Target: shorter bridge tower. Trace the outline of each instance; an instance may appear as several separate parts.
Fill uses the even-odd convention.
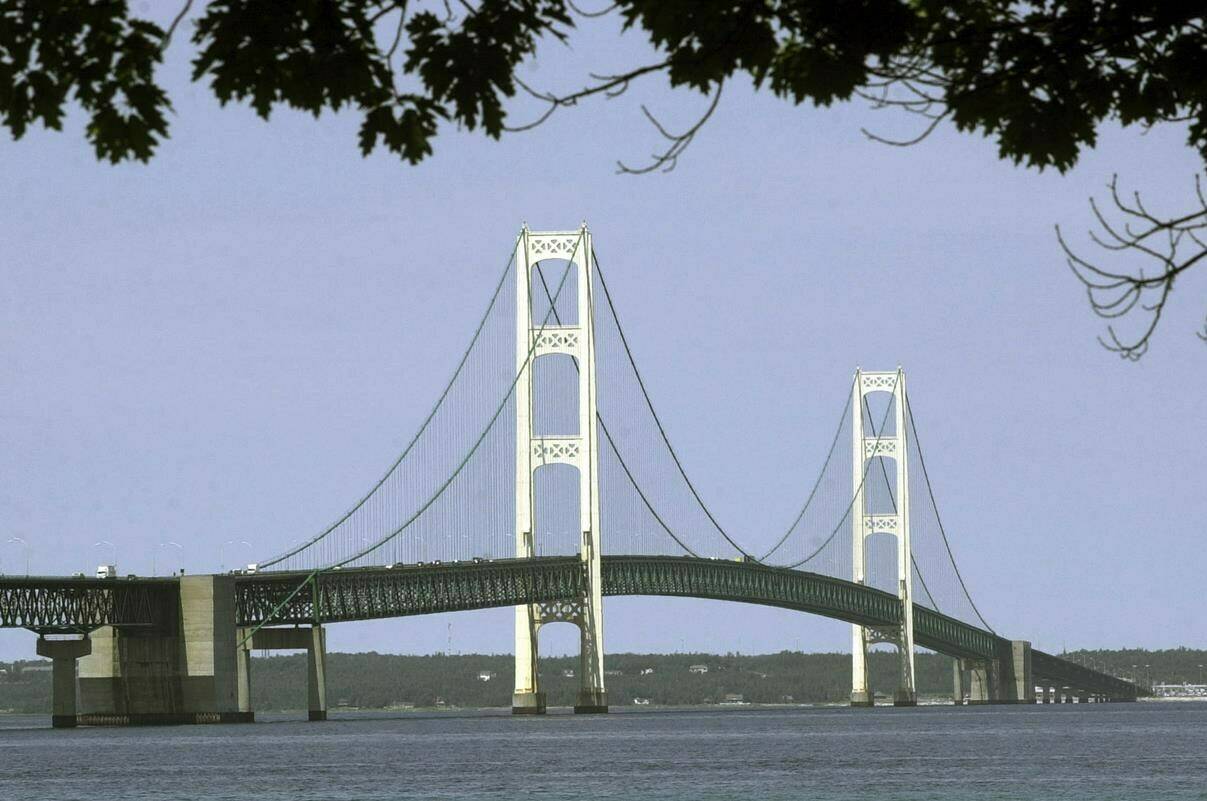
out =
[[[901,604],[901,622],[899,626],[874,628],[853,623],[851,705],[872,707],[874,699],[868,680],[867,657],[869,644],[890,643],[897,647],[899,655],[899,681],[893,704],[900,706],[916,706],[911,543],[909,527],[909,496],[904,372],[899,368],[894,372],[867,372],[856,369],[852,394],[853,470],[852,538],[853,581],[865,585],[867,578],[866,538],[874,534],[886,534],[895,537],[897,545],[897,594]],[[871,472],[877,468],[873,462],[877,457],[893,460],[895,479],[891,488],[892,510],[868,509],[868,485],[880,477]],[[891,393],[893,429],[888,435],[883,429],[872,433],[865,430],[864,414],[867,396],[879,392]]]
[[[557,622],[573,623],[580,629],[580,685],[574,709],[579,713],[607,712],[603,672],[601,553],[598,444],[596,430],[596,372],[592,302],[593,256],[590,234],[585,223],[577,232],[531,232],[524,226],[516,242],[515,263],[517,271],[516,434],[516,556],[523,558],[536,555],[533,525],[535,501],[533,475],[545,465],[568,464],[578,470],[580,551],[586,591],[572,601],[516,606],[515,649],[515,684],[513,714],[542,714],[545,710],[545,694],[540,690],[538,672],[538,633],[541,625]],[[533,366],[538,359],[553,354],[566,354],[575,360],[578,376],[578,432],[547,436],[534,436],[532,417]],[[577,317],[572,325],[550,318],[534,319],[532,298],[546,289],[532,280],[535,264],[546,259],[571,262],[569,269],[576,272]]]

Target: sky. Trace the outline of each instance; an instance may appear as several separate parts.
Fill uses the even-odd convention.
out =
[[[1112,174],[1170,212],[1190,207],[1198,161],[1178,129],[1102,129],[1099,145],[1065,176],[1002,163],[991,140],[942,127],[912,149],[868,142],[859,128],[904,135],[913,123],[858,103],[799,108],[736,83],[672,173],[618,176],[615,161],[638,162],[660,144],[639,110],[644,102],[675,126],[690,124],[705,104],[651,79],[617,100],[582,103],[533,131],[496,140],[448,128],[431,158],[414,168],[385,153],[359,156],[355,116],[278,113],[266,124],[242,106],[219,107],[206,87],[187,81],[188,46],[174,44],[161,74],[176,106],[171,135],[150,164],[98,164],[74,113],[62,133],[33,130],[20,141],[0,140],[0,310],[0,571],[69,574],[115,558],[121,572],[211,571],[271,554],[321,528],[377,479],[421,421],[460,355],[523,222],[535,229],[570,229],[587,220],[649,389],[692,478],[719,518],[753,545],[770,546],[820,466],[853,370],[904,367],[944,522],[974,599],[998,631],[1044,648],[1205,646],[1201,593],[1207,562],[1199,531],[1207,510],[1203,433],[1207,347],[1196,335],[1207,312],[1207,268],[1180,281],[1149,353],[1137,364],[1121,360],[1096,344],[1102,327],[1064,263],[1052,229],[1059,222],[1080,242],[1091,221],[1087,197],[1102,196]],[[849,626],[831,620],[753,606],[677,599],[619,598],[604,602],[607,651],[848,650]],[[498,610],[331,626],[329,650],[510,652],[513,612]],[[619,42],[607,21],[592,24],[572,50],[543,48],[526,76],[565,89],[587,71],[620,67],[646,52],[638,36]],[[0,659],[33,657],[32,633],[1,631]],[[570,653],[578,634],[562,625],[541,634],[544,653]]]

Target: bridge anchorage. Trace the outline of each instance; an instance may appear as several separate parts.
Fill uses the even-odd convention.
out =
[[[542,714],[547,707],[538,672],[540,631],[558,622],[580,629],[579,685],[574,707],[578,713],[606,713],[602,598],[621,595],[703,598],[777,607],[840,620],[852,626],[852,706],[872,706],[876,697],[868,678],[867,652],[881,643],[896,647],[899,668],[891,700],[902,707],[917,704],[914,649],[925,648],[953,657],[953,702],[979,704],[1070,700],[1136,700],[1136,686],[998,635],[981,616],[960,574],[928,477],[903,371],[856,371],[828,455],[797,516],[771,549],[757,557],[725,529],[692,484],[646,391],[585,224],[578,231],[520,231],[484,315],[444,390],[410,442],[375,484],[332,523],[277,555],[230,574],[156,578],[0,577],[0,625],[38,632],[37,652],[54,660],[54,726],[253,721],[252,649],[305,649],[307,656],[309,719],[326,719],[326,625],[342,622],[490,608],[513,608],[515,625],[514,714]]]

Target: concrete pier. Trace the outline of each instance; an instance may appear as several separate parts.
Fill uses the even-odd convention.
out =
[[[327,715],[326,681],[325,662],[325,630],[320,626],[312,626],[310,634],[310,643],[307,662],[308,668],[307,678],[308,696],[308,718],[312,721],[326,721]]]
[[[991,675],[990,666],[987,660],[968,661],[967,666],[969,674],[969,691],[968,704],[973,705],[982,705],[991,703],[993,695],[991,685]]]
[[[179,594],[170,596],[170,608],[156,610],[156,625],[122,629],[106,626],[91,633],[91,652],[79,662],[80,703],[79,722],[86,725],[138,725],[224,722],[250,722],[251,714],[240,710],[233,576],[198,575],[179,578]]]
[[[77,726],[77,660],[91,653],[91,642],[88,637],[50,640],[41,635],[37,642],[36,653],[52,659],[52,726],[56,728],[70,728]]]
[[[853,707],[870,707],[874,706],[874,698],[871,689],[856,690],[851,693],[850,705]]]
[[[527,715],[545,714],[546,710],[546,697],[544,692],[513,692],[512,709],[512,714]]]
[[[1009,703],[1034,704],[1036,700],[1032,668],[1031,642],[1016,640],[1010,642],[1010,653],[1001,660],[1005,663],[1003,672],[1002,691],[999,703]]]
[[[964,694],[963,669],[960,659],[954,659],[952,663],[953,671],[953,689],[952,693],[954,705],[964,705]]]
[[[608,712],[607,691],[596,691],[580,689],[577,695],[574,710],[575,714],[600,714]]]
[[[243,690],[241,689],[241,704],[246,703],[247,713],[251,713],[250,650],[305,650],[307,654],[307,671],[308,719],[312,721],[323,721],[327,719],[327,703],[325,657],[325,629],[320,625],[306,627],[272,628],[267,627],[257,630],[242,650],[248,655],[241,658],[241,663],[247,666],[240,669],[240,685],[246,685],[246,702],[242,701]],[[242,674],[248,675],[245,682]]]

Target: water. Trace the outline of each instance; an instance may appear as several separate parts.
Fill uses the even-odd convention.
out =
[[[0,716],[0,799],[211,799],[518,799],[878,799],[1125,799],[1129,801],[1207,799],[1207,704],[1138,704],[1017,707],[623,711],[604,716],[549,715],[544,718],[517,718],[498,713],[372,715],[351,713],[317,724],[266,716],[258,724],[153,728],[49,730],[43,717]]]

